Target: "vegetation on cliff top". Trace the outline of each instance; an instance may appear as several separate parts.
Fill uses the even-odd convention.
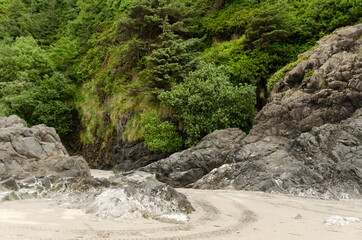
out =
[[[105,140],[114,133],[120,119],[129,115],[133,116],[123,136],[128,141],[144,139],[147,146],[154,151],[173,151],[195,143],[206,134],[218,128],[239,127],[248,132],[257,109],[264,105],[268,96],[267,85],[270,91],[285,68],[275,75],[268,84],[268,79],[285,65],[296,60],[298,55],[314,45],[319,38],[340,27],[361,22],[362,12],[362,2],[350,0],[314,0],[308,1],[286,0],[117,0],[0,0],[0,115],[17,114],[32,124],[45,123],[56,128],[63,136],[71,133],[74,116],[79,114],[81,125],[81,139],[84,144],[91,143],[97,139]]]

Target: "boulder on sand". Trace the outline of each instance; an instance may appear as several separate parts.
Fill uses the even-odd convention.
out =
[[[68,208],[83,208],[90,214],[90,218],[97,220],[107,219],[112,220],[120,220],[144,217],[173,222],[188,222],[187,214],[194,210],[185,196],[166,184],[160,182],[151,174],[143,172],[129,172],[116,175],[109,179],[92,177],[87,162],[80,156],[69,156],[54,128],[43,125],[38,125],[28,128],[26,122],[14,115],[7,117],[0,117],[0,201],[18,200],[32,198],[51,198],[56,199],[59,205]]]

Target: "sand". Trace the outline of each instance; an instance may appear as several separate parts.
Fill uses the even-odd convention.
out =
[[[305,198],[255,192],[250,192],[227,190],[208,190],[178,189],[188,197],[197,211],[190,215],[190,222],[183,224],[166,223],[148,219],[141,219],[130,221],[113,222],[109,221],[92,221],[87,219],[88,215],[81,209],[66,209],[58,207],[54,200],[25,200],[0,203],[0,240],[11,239],[62,239],[146,239],[150,240],[183,239],[187,240],[202,239],[238,240],[242,239],[253,240],[309,240],[313,239],[322,240],[326,239],[331,240],[355,240],[362,239],[362,222],[352,222],[344,226],[328,225],[324,221],[333,216],[352,217],[362,219],[362,200],[348,200],[336,201]]]

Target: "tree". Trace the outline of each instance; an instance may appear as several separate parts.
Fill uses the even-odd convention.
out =
[[[175,109],[177,118],[184,127],[184,131],[188,134],[187,145],[193,145],[205,135],[217,129],[233,127],[239,127],[248,132],[256,112],[255,107],[255,88],[250,85],[233,86],[229,79],[228,69],[223,66],[218,66],[211,64],[201,63],[197,70],[189,74],[186,78],[184,82],[176,85],[169,91],[164,91],[159,95],[159,99],[165,104],[171,106]]]
[[[171,30],[176,34],[184,37],[189,30],[185,24],[192,15],[193,9],[190,4],[187,6],[188,1],[172,0],[136,0],[128,6],[126,15],[121,19],[119,27],[124,34],[124,38],[127,40],[134,38],[141,40],[144,44],[144,48],[149,54],[152,50],[152,45],[160,41],[159,36],[164,32],[163,23],[167,21]]]
[[[49,45],[57,39],[60,29],[66,25],[68,21],[76,17],[76,1],[68,0],[49,0],[45,1],[41,0],[0,0],[0,12],[3,16],[0,17],[0,38],[10,37],[14,39],[21,36],[31,36],[43,45]]]
[[[38,46],[35,40],[31,37],[21,37],[16,39],[14,43],[0,43],[0,115],[16,114],[25,119],[30,125],[43,123],[56,128],[60,135],[64,135],[70,132],[72,128],[72,114],[73,108],[71,104],[75,91],[74,85],[62,74],[55,71],[54,65],[50,60],[46,52]]]
[[[265,48],[269,47],[272,43],[276,42],[280,42],[287,41],[289,37],[293,34],[293,28],[296,25],[292,23],[287,11],[288,7],[286,3],[282,2],[276,5],[268,6],[264,9],[256,12],[256,13],[250,20],[246,28],[245,35],[246,36],[245,43],[249,48]]]
[[[150,86],[163,89],[169,89],[172,83],[173,84],[182,82],[187,73],[195,69],[195,59],[198,53],[194,50],[198,43],[200,43],[200,39],[191,38],[186,40],[184,40],[173,32],[167,18],[166,18],[163,24],[163,33],[158,37],[161,43],[151,46],[154,48],[150,55],[145,56],[145,70],[141,73],[145,79],[149,82]]]

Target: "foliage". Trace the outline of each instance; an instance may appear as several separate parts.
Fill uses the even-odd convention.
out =
[[[231,72],[231,81],[236,84],[239,83],[243,83],[256,84],[260,63],[254,58],[247,54],[244,50],[244,37],[239,39],[225,42],[219,44],[215,44],[203,52],[202,57],[203,60],[209,62],[214,62],[215,64],[227,66]]]
[[[226,1],[220,2],[220,0],[212,1],[206,0],[207,4],[212,6],[218,10],[213,12],[207,17],[203,18],[202,22],[206,32],[210,35],[222,39],[228,39],[234,34],[238,35],[242,35],[244,33],[253,8],[257,8],[258,4],[254,4],[247,0],[230,1]],[[221,8],[217,6],[224,6]]]
[[[172,84],[181,82],[189,71],[193,70],[195,64],[194,59],[198,56],[196,52],[189,50],[194,48],[200,40],[192,38],[185,40],[182,39],[170,30],[171,26],[166,20],[163,24],[163,33],[158,37],[162,42],[159,44],[153,44],[154,49],[151,54],[145,57],[145,63],[146,67],[144,71],[141,73],[145,79],[149,82],[151,87],[163,88],[167,88]]]
[[[305,3],[298,7],[299,25],[300,31],[304,39],[313,38],[318,39],[340,27],[353,24],[359,21],[362,16],[362,2],[358,0],[314,0],[312,1],[306,1]]]
[[[251,126],[252,121],[255,114],[255,88],[250,85],[233,86],[229,79],[228,70],[223,66],[217,66],[214,64],[201,63],[198,69],[188,75],[184,82],[174,86],[171,91],[162,92],[159,96],[162,102],[173,107],[176,111],[176,116],[183,124],[185,132],[188,134],[187,145],[193,145],[203,136],[217,129],[232,127],[239,127],[247,131]]]
[[[22,36],[31,36],[39,42],[37,43],[48,45],[57,39],[58,32],[67,22],[75,17],[77,13],[76,9],[76,1],[68,0],[34,0],[30,1],[26,0],[1,0],[2,8],[2,12],[4,12],[4,17],[0,19],[0,39],[8,36],[14,38]]]
[[[267,6],[263,9],[262,9],[254,14],[249,21],[245,31],[245,37],[246,35],[245,43],[248,47],[257,48],[265,48],[269,47],[272,43],[277,42],[287,42],[295,30],[296,24],[292,22],[291,17],[287,12],[288,6],[284,1],[275,5]]]
[[[141,128],[139,133],[143,136],[146,145],[150,150],[155,151],[168,152],[180,150],[183,144],[183,140],[179,135],[175,126],[171,122],[167,121],[163,121],[154,109],[152,109],[143,112],[140,116],[140,122]]]
[[[143,118],[153,120],[154,124],[168,132],[178,133],[188,139],[188,143],[193,143],[214,129],[226,127],[241,127],[248,130],[255,112],[254,103],[259,110],[263,107],[272,88],[294,66],[302,59],[296,60],[298,55],[313,46],[318,39],[340,27],[362,21],[362,1],[342,0],[312,0],[308,1],[290,0],[109,0],[0,0],[0,114],[5,115],[15,113],[25,118],[31,124],[42,122],[55,127],[63,134],[70,132],[73,113],[77,110],[80,117],[83,143],[89,143],[97,139],[107,140],[117,127],[120,119],[134,113],[142,113]],[[144,133],[144,138],[153,139],[148,147],[163,151],[172,149],[166,143],[165,136],[156,134],[150,138]],[[140,124],[141,115],[137,115],[129,131],[138,138],[143,128]],[[160,102],[168,106],[168,115],[160,114]],[[180,129],[174,130],[172,123],[177,123]],[[151,109],[158,109],[156,114]]]
[[[1,43],[0,48],[0,83],[1,87],[0,94],[0,115],[16,114],[22,117],[30,124],[38,124],[43,123],[56,128],[62,136],[70,132],[72,128],[72,112],[73,108],[70,104],[75,91],[74,85],[62,74],[54,70],[53,64],[48,57],[46,52],[39,47],[34,39],[30,37],[20,37],[12,44]]]

